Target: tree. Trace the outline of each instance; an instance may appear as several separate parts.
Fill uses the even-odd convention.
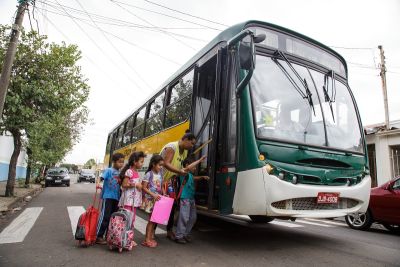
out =
[[[88,98],[89,88],[87,81],[83,76],[77,62],[81,57],[81,53],[76,45],[46,43],[47,36],[40,36],[34,31],[26,33],[22,30],[21,39],[16,54],[2,118],[0,125],[0,130],[10,132],[14,139],[14,149],[10,161],[9,172],[6,190],[6,196],[13,196],[17,160],[23,145],[28,146],[31,151],[31,157],[37,162],[41,162],[47,158],[53,163],[68,151],[79,138],[82,127],[87,121],[88,110],[84,104]],[[4,53],[8,38],[9,27],[0,25],[0,65],[4,59]]]
[[[29,133],[29,137],[27,141],[27,149],[31,152],[28,158],[28,168],[38,169],[44,165],[47,166],[53,166],[64,158],[66,153],[72,148],[74,141],[77,137],[80,128],[75,128],[75,126],[80,124],[71,123],[61,116],[51,115],[53,116],[43,118],[29,125],[27,132]],[[82,116],[81,120],[85,120],[86,112],[82,113],[84,114],[77,113],[73,115],[77,115]],[[28,174],[25,185],[29,183]]]
[[[85,163],[84,168],[89,169],[90,169],[94,166],[96,166],[96,162],[95,159],[91,158],[93,159],[90,159]]]

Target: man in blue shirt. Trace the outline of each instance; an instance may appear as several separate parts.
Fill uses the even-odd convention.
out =
[[[196,221],[197,217],[195,201],[195,185],[194,181],[202,179],[208,180],[210,178],[207,176],[193,176],[193,174],[196,170],[196,166],[205,159],[204,157],[199,160],[195,161],[189,158],[185,159],[182,164],[185,169],[190,173],[184,176],[180,176],[180,182],[181,186],[180,193],[180,197],[178,194],[178,198],[180,198],[180,209],[179,216],[176,233],[176,238],[175,240],[177,243],[184,244],[192,241],[189,235],[193,226]]]
[[[101,179],[104,180],[103,187],[101,194],[101,198],[103,199],[102,208],[99,218],[97,228],[97,237],[96,244],[108,244],[104,238],[104,234],[108,228],[109,223],[112,213],[118,211],[118,204],[120,196],[120,185],[119,170],[123,167],[124,161],[124,155],[120,153],[117,153],[112,156],[112,167],[105,170],[102,175]]]

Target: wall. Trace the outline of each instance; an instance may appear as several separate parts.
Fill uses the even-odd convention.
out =
[[[379,132],[374,134],[370,134],[366,136],[367,144],[375,144],[376,154],[376,158],[377,178],[378,186],[383,184],[392,179],[392,175],[390,157],[390,146],[400,145],[400,130],[393,130],[385,132]]]
[[[0,135],[0,181],[4,181],[7,180],[8,176],[9,163],[13,149],[13,140],[12,136],[6,135]],[[18,159],[17,166],[16,174],[16,178],[25,178],[26,176],[26,166],[27,168],[26,160],[27,158],[25,150],[22,149]]]

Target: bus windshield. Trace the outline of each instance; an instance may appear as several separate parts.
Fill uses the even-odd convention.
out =
[[[337,149],[363,153],[363,143],[356,111],[349,91],[346,85],[337,80],[335,82],[336,91],[335,99],[329,103],[324,96],[324,85],[325,73],[318,72],[297,64],[291,63],[296,71],[307,82],[314,107],[310,106],[309,100],[298,93],[293,85],[279,65],[287,66],[285,61],[268,57],[257,55],[255,71],[250,81],[251,92],[255,115],[257,137],[261,139],[276,139],[288,142],[330,147]],[[290,68],[286,68],[289,76],[296,76]],[[302,86],[299,80],[295,80],[299,87]]]

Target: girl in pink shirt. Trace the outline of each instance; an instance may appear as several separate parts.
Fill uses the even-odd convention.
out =
[[[130,155],[128,162],[120,172],[120,177],[122,181],[122,185],[121,187],[122,193],[119,202],[118,206],[125,209],[129,210],[133,212],[131,229],[133,229],[135,220],[136,212],[136,208],[141,206],[142,202],[142,195],[141,191],[142,187],[142,182],[138,172],[142,167],[144,162],[145,154],[141,152],[135,152]]]

